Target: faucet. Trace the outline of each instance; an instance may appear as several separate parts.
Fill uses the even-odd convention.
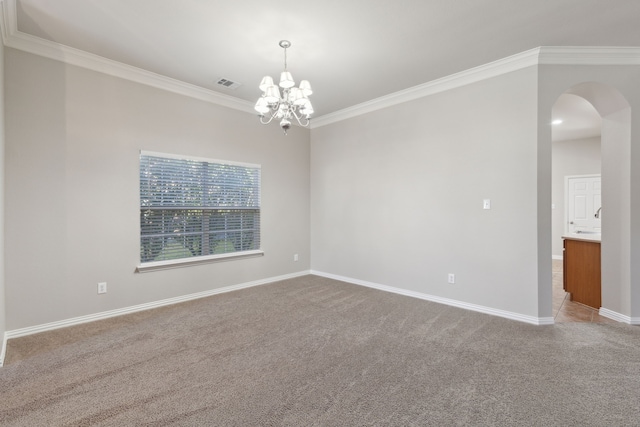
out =
[[[602,207],[600,207],[596,212],[594,216],[594,217],[599,219],[600,217]]]

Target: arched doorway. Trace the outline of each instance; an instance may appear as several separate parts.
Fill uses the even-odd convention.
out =
[[[551,239],[552,243],[552,314],[556,323],[577,322],[612,322],[599,314],[600,302],[600,261],[596,265],[578,266],[578,271],[572,270],[570,285],[581,280],[583,275],[592,275],[592,286],[597,289],[597,293],[568,294],[565,290],[566,267],[575,267],[577,263],[571,262],[565,267],[564,237],[578,239],[570,244],[570,248],[581,247],[599,251],[599,227],[601,220],[600,209],[601,153],[601,138],[602,120],[598,112],[585,98],[569,93],[563,93],[556,101],[552,108],[552,175],[551,179],[552,213]],[[598,299],[597,303],[585,301],[585,297]]]
[[[603,212],[602,219],[601,266],[602,287],[601,285],[602,303],[599,314],[612,319],[622,321],[626,320],[621,313],[630,313],[631,289],[631,240],[629,230],[631,222],[631,162],[631,115],[629,103],[616,89],[608,85],[594,82],[585,82],[571,87],[564,93],[582,98],[593,106],[602,119],[601,132],[601,153],[602,199]]]

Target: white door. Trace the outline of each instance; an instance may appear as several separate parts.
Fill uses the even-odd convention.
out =
[[[565,178],[566,182],[567,205],[566,214],[567,214],[565,232],[569,234],[578,233],[601,233],[601,216],[602,212],[601,197],[601,175],[589,175],[587,176],[569,176]]]

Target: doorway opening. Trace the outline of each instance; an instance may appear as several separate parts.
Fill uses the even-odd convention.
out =
[[[630,300],[630,284],[625,278],[630,265],[630,254],[627,234],[622,232],[624,224],[630,225],[630,105],[616,89],[600,83],[586,82],[572,87],[558,97],[552,108],[552,266],[553,287],[552,300],[554,322],[608,322],[619,321],[626,309],[620,306],[621,300]],[[586,207],[594,211],[587,214],[596,217],[602,234],[593,231],[598,242],[599,263],[592,259],[586,263],[597,264],[598,285],[602,296],[601,306],[593,308],[574,303],[565,291],[567,274],[563,250],[565,237],[576,237],[584,241],[584,227],[572,223],[568,211],[566,179],[572,175],[602,175],[602,198],[592,203],[600,205]]]
[[[598,309],[575,301],[567,291],[564,272],[566,267],[563,261],[564,255],[564,237],[571,236],[595,238],[600,226],[600,207],[601,141],[602,119],[596,109],[583,97],[565,92],[557,100],[552,109],[552,264],[552,304],[554,321],[559,323],[570,322],[603,322],[608,320],[598,314]]]

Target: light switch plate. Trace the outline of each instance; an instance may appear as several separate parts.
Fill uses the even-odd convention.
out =
[[[487,210],[490,209],[491,209],[491,200],[489,199],[484,199],[483,202],[483,209]]]

